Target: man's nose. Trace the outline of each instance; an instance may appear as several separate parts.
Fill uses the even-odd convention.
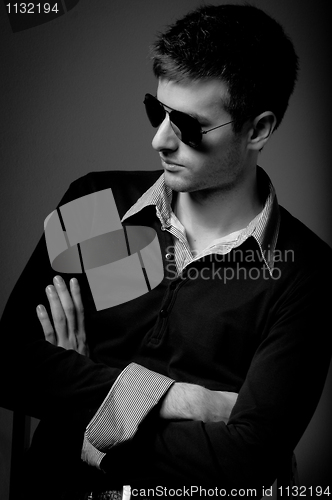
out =
[[[166,115],[164,120],[159,127],[152,141],[152,146],[155,150],[159,152],[163,151],[167,152],[168,151],[174,151],[178,148],[180,139],[176,135],[172,127],[170,122],[169,115]]]

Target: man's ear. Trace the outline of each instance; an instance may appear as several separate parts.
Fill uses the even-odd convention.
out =
[[[273,112],[267,111],[257,116],[254,120],[252,126],[249,131],[248,138],[248,149],[260,151],[264,146],[270,137],[274,130],[276,125],[276,117]]]

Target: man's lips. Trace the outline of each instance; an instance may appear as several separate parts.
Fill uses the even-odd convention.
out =
[[[161,158],[162,166],[163,164],[164,168],[172,170],[175,169],[184,168],[184,166],[175,162],[173,162],[169,160],[164,160],[166,159]]]

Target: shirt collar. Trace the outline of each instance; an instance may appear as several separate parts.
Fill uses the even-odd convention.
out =
[[[172,190],[165,183],[163,173],[157,180],[137,201],[124,215],[121,222],[136,214],[148,206],[156,206],[157,212],[162,224],[162,228],[165,229],[170,226],[170,222],[172,210],[171,208],[172,196]]]
[[[262,258],[271,274],[274,266],[274,255],[278,236],[280,221],[279,207],[276,195],[275,190],[269,177],[262,168],[257,167],[257,178],[260,191],[267,193],[264,207],[261,213],[247,226],[246,230],[250,229],[251,236],[255,239],[259,247]],[[163,173],[157,180],[137,201],[125,214],[121,222],[136,214],[148,206],[155,206],[157,215],[161,223],[162,229],[166,229],[172,224],[170,223],[172,211],[171,207],[172,197],[172,191],[165,183]],[[255,226],[253,230],[251,226],[253,222]]]

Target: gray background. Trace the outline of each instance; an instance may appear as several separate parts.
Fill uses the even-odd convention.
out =
[[[161,164],[149,145],[154,133],[145,117],[142,101],[145,92],[154,92],[156,84],[152,75],[148,58],[148,47],[157,32],[199,3],[195,0],[81,0],[75,8],[58,19],[25,31],[12,33],[4,5],[0,4],[0,129],[0,169],[1,259],[0,314],[11,290],[42,232],[44,219],[53,210],[71,181],[92,170],[117,169],[158,169]],[[280,203],[317,233],[324,240],[332,245],[330,193],[331,186],[330,161],[331,142],[329,125],[331,106],[329,5],[327,0],[256,0],[254,4],[264,9],[282,23],[293,40],[301,62],[300,78],[284,122],[262,154],[260,162],[274,181]],[[331,383],[329,380],[318,409],[297,450],[301,483],[310,486],[329,483],[329,464],[331,460],[331,405],[329,401]],[[0,500],[7,500],[10,451],[11,412],[0,408]],[[322,272],[329,263],[322,262]]]

